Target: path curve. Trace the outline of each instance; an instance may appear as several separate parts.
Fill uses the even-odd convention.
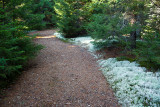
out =
[[[115,97],[112,90],[106,80],[97,66],[96,60],[86,50],[78,46],[69,44],[70,43],[65,43],[57,39],[53,34],[56,30],[44,30],[46,31],[41,31],[30,33],[32,34],[39,33],[39,36],[34,40],[36,43],[44,45],[45,47],[33,61],[30,65],[31,68],[24,72],[12,87],[6,90],[6,95],[0,102],[1,107],[59,107],[117,107],[119,106]]]

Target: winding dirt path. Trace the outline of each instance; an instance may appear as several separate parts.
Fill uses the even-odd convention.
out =
[[[53,34],[56,31],[52,30],[46,30],[44,31],[34,32],[30,34],[39,33],[39,36],[34,40],[36,43],[44,45],[46,48],[43,49],[38,56],[34,59],[30,65],[31,68],[24,72],[16,82],[10,88],[6,90],[6,94],[4,98],[0,100],[0,106],[3,107],[117,107],[119,106],[116,99],[113,94],[112,90],[107,83],[105,78],[97,66],[96,61],[86,50],[78,46],[69,44],[70,43],[65,43],[57,39]]]

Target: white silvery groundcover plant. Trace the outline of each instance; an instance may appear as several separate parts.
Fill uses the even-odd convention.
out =
[[[140,66],[135,62],[130,63],[129,61],[117,61],[116,58],[110,58],[106,60],[100,60],[98,61],[102,71],[103,71],[103,73],[114,90],[115,90],[116,94],[115,94],[122,106],[137,107],[149,106],[154,107],[159,107],[160,105],[160,73],[158,73],[146,72],[146,69],[142,67],[138,67]]]
[[[117,61],[116,58],[110,58],[106,60],[102,59],[98,61],[99,66],[100,66],[103,73],[107,80],[115,91],[115,94],[118,99],[120,104],[124,107],[160,107],[160,72],[152,73],[154,72],[146,72],[146,70],[144,67],[140,67],[136,62],[122,61]],[[95,51],[94,47],[95,46],[91,43],[95,40],[90,37],[79,37],[73,39],[75,43],[75,44],[79,45],[88,49],[95,58],[99,58],[98,55],[95,55],[94,52]],[[59,36],[57,37],[63,37],[58,34],[55,34]]]

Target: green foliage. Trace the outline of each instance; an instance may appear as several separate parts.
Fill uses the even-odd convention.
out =
[[[122,56],[115,58],[119,61],[127,60],[131,62],[136,61],[136,59],[134,58],[129,57],[125,56]]]
[[[13,36],[13,32],[15,32],[12,30],[13,28],[8,29],[2,26],[0,26],[0,81],[3,80],[10,80],[18,74],[20,73],[20,69],[22,69],[24,64],[26,64],[26,63],[29,59],[34,57],[35,54],[36,56],[37,51],[41,49],[43,47],[38,45],[35,45],[31,40],[31,38],[27,37],[26,38],[24,33],[24,35],[19,35],[19,32],[16,32],[15,35],[17,36]]]
[[[26,4],[23,8],[23,11],[24,9],[26,14],[23,15],[23,18],[28,26],[29,26],[29,29],[34,30],[39,30],[51,27],[54,27],[57,19],[56,18],[55,13],[53,8],[54,4],[55,3],[51,0],[32,0]]]
[[[158,10],[157,12],[157,6],[155,6],[155,4],[148,7],[153,9],[148,13],[149,15],[149,16],[145,21],[146,25],[142,27],[144,28],[142,29],[141,33],[141,37],[142,37],[141,41],[137,41],[137,49],[135,49],[134,53],[137,57],[137,61],[143,66],[147,68],[152,70],[156,70],[160,68],[160,27],[159,27],[160,25],[159,20],[160,22],[159,18],[160,18],[159,12],[160,13]],[[157,1],[156,3],[158,3]]]
[[[60,40],[66,43],[74,44],[73,43],[74,40],[70,38],[59,38]]]
[[[46,17],[42,14],[29,14],[28,16],[27,14],[26,21],[26,22],[29,27],[29,29],[34,30],[42,30],[42,29],[46,28],[46,22],[42,20]]]
[[[82,10],[79,9],[82,7],[82,6],[80,2],[70,2],[70,4],[68,0],[68,2],[64,0],[59,1],[57,0],[55,3],[55,11],[57,15],[58,21],[57,20],[57,25],[60,30],[61,34],[62,32],[64,36],[68,38],[69,37],[75,37],[79,35],[84,34],[83,22],[81,18]]]
[[[52,0],[42,0],[39,2],[40,3],[36,5],[35,3],[36,6],[33,8],[37,8],[36,9],[33,13],[39,14],[43,14],[45,17],[44,18],[45,23],[46,21],[46,25],[54,27],[52,26],[55,26],[56,22],[57,18],[56,20],[55,12],[53,6],[54,8],[54,1]]]
[[[134,52],[137,58],[136,57],[137,61],[142,65],[140,66],[143,66],[151,70],[155,70],[159,69],[160,65],[160,39],[159,37],[151,38],[148,37],[146,38],[145,39],[141,41],[137,41],[137,50],[136,48]],[[160,36],[159,34],[158,36]]]
[[[136,45],[136,46],[133,52],[136,56],[137,61],[142,65],[150,69],[159,69],[160,65],[160,40],[159,36],[160,30],[160,12],[158,11],[160,2],[158,0],[154,0],[154,4],[151,0],[77,0],[13,0],[0,0],[0,65],[0,82],[8,80],[20,73],[20,71],[23,67],[26,62],[35,55],[38,50],[42,48],[41,46],[38,46],[31,42],[32,38],[28,37],[25,33],[29,30],[39,30],[44,29],[50,27],[54,27],[56,24],[62,34],[67,38],[79,36],[85,34],[86,32],[90,35],[95,39],[96,39],[95,46],[99,49],[106,47],[111,47],[115,46],[123,48],[126,50],[130,49],[132,51],[131,45]],[[137,36],[138,34],[141,41],[136,42]],[[64,41],[67,42],[71,40],[67,39]],[[119,59],[125,59],[124,57]]]
[[[159,69],[159,62],[160,64],[159,55],[159,34],[160,30],[159,23],[160,16],[158,11],[157,10],[157,6],[160,3],[156,1],[154,2],[158,4],[157,5],[152,3],[152,2],[148,0],[144,1],[138,0],[120,0],[122,1],[117,0],[113,0],[107,1],[108,0],[97,1],[95,0],[90,3],[89,3],[85,6],[85,10],[88,10],[88,16],[86,15],[89,19],[88,22],[85,27],[88,33],[88,34],[92,36],[92,38],[96,39],[95,46],[99,49],[106,47],[111,47],[115,46],[123,48],[126,51],[130,50],[130,52],[136,54],[137,58],[136,56],[137,61],[139,61],[141,65],[146,67],[150,69],[154,68],[155,69]],[[144,42],[136,42],[137,38]],[[126,58],[119,58],[122,59],[128,59]],[[134,46],[135,50],[132,50]]]
[[[53,0],[18,0],[7,0],[9,1],[3,0],[4,2],[4,6],[1,7],[5,7],[3,8],[10,10],[8,11],[7,12],[8,20],[12,20],[12,19],[20,21],[24,23],[28,30],[39,30],[55,26],[56,20],[55,13],[53,8],[54,4]],[[1,4],[3,3],[2,1]]]
[[[98,14],[94,14],[91,19],[92,20],[86,27],[87,30],[89,34],[90,35],[95,39],[101,44],[101,47],[103,44],[103,47],[110,47],[116,45],[114,44],[119,44],[125,41],[126,40],[128,39],[122,35],[126,35],[134,29],[134,26],[130,26],[128,23],[128,25],[124,25],[123,21],[122,16],[117,15],[111,16],[112,15]],[[126,43],[125,45],[127,46]],[[100,39],[100,43],[99,41]]]
[[[0,8],[0,12],[1,10],[2,14],[0,14],[0,87],[4,87],[6,84],[7,83],[19,74],[21,73],[21,71],[28,60],[34,57],[39,50],[42,49],[42,46],[38,45],[36,45],[32,42],[32,38],[26,35],[26,26],[24,22],[21,20],[17,18],[21,16],[19,13],[20,9],[18,8],[13,8],[9,7],[11,2],[5,2],[4,1],[5,5],[3,3],[3,8]],[[14,4],[14,7],[24,2],[21,1],[21,3],[17,1],[13,2],[19,4]],[[15,11],[15,13],[9,14],[13,11]]]
[[[107,47],[107,48],[115,46],[114,45],[114,43],[108,40],[104,41],[95,41],[93,42],[94,46],[96,49],[97,50],[99,50]],[[109,44],[109,42],[110,42],[110,43]],[[116,44],[116,43],[115,42],[115,44]]]

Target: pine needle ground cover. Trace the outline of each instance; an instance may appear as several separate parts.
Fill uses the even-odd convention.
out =
[[[127,107],[125,106],[136,107],[150,106],[159,107],[160,105],[160,72],[152,73],[154,72],[147,72],[146,68],[142,67],[141,68],[137,62],[121,61],[117,61],[117,59],[115,58],[110,58],[105,60],[103,59],[99,59],[97,62],[101,68],[101,70],[108,81],[114,90],[115,92],[115,96],[119,99],[119,103],[123,105],[121,106]],[[93,53],[96,51],[92,42],[95,40],[90,37],[76,37],[78,38],[74,38],[72,42],[73,42],[76,44],[88,49],[89,52],[96,58],[101,58],[99,57],[103,55],[97,55]],[[66,39],[58,33],[54,34],[57,35],[57,38]]]

